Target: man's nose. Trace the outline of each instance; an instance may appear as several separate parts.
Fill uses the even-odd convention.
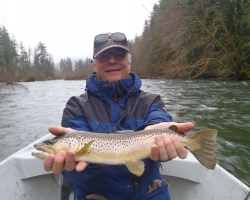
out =
[[[112,63],[116,62],[115,56],[112,54],[110,54],[109,57],[109,62]]]

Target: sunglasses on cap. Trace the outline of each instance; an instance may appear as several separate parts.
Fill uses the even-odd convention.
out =
[[[108,41],[110,37],[113,41],[122,43],[126,45],[127,44],[127,40],[125,34],[119,32],[115,32],[115,33],[110,34],[112,35],[106,34],[100,34],[96,36],[95,35],[94,42],[94,47],[95,47],[103,43]]]

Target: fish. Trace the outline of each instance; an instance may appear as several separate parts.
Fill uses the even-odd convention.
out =
[[[68,151],[71,150],[75,151],[76,155],[75,161],[83,161],[96,164],[107,165],[120,165],[125,164],[129,171],[139,177],[143,174],[145,166],[144,165],[143,159],[148,158],[150,155],[152,145],[155,144],[155,137],[164,133],[166,133],[173,137],[177,138],[183,145],[187,149],[191,152],[202,165],[209,169],[213,170],[215,167],[217,162],[216,153],[216,147],[217,129],[208,129],[191,133],[181,133],[176,131],[176,127],[172,127],[167,129],[153,129],[137,131],[122,131],[122,133],[102,133],[94,132],[76,131],[61,135],[34,145],[34,148],[39,151],[32,152],[32,156],[43,159],[49,154],[55,154],[62,150]]]

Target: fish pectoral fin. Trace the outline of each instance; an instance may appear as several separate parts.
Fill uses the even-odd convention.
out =
[[[126,165],[129,170],[132,174],[134,174],[139,177],[140,176],[143,174],[145,166],[144,162],[140,160],[130,160],[126,162]]]
[[[76,152],[77,155],[82,155],[86,153],[91,145],[92,145],[94,141],[91,141],[89,142],[83,147]]]

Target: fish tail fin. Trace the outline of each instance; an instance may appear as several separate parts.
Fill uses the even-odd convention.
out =
[[[209,169],[214,169],[216,165],[217,160],[216,155],[216,143],[217,133],[218,131],[214,129],[209,129],[205,130],[198,132],[195,133],[196,141],[199,145],[195,146],[197,147],[193,149],[192,148],[188,148],[190,151],[202,165]]]

